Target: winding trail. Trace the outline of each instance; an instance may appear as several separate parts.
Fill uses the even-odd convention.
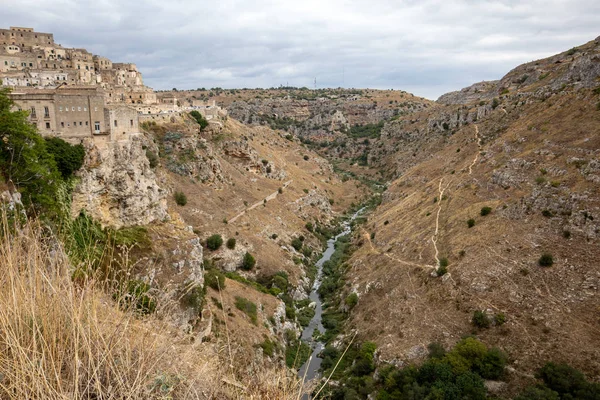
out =
[[[475,139],[477,140],[478,150],[474,159],[472,163],[470,164],[469,169],[469,175],[471,175],[473,166],[475,165],[478,160],[480,152],[482,147],[481,143],[481,139],[479,135],[479,130],[477,125],[473,125],[475,126]]]
[[[361,227],[361,229],[363,232],[363,237],[368,243],[372,252],[377,254],[382,255],[394,261],[405,265],[414,267],[423,268],[435,269],[435,267],[430,265],[422,264],[417,263],[400,259],[393,256],[388,253],[378,250],[373,244],[369,233],[365,229]]]
[[[228,220],[228,223],[233,223],[249,211],[254,209],[264,204],[269,201],[274,200],[279,194],[279,190],[277,190],[260,201],[252,205],[234,217]],[[283,189],[287,188],[293,181],[294,180],[290,180],[283,185],[282,188]]]
[[[440,267],[439,252],[437,245],[439,229],[439,219],[441,211],[442,205],[443,196],[446,189],[450,186],[450,182],[444,187],[442,187],[443,181],[443,176],[440,180],[438,187],[439,196],[438,199],[438,209],[436,219],[436,224],[435,231],[431,239],[432,240],[435,252],[435,258],[437,267]]]

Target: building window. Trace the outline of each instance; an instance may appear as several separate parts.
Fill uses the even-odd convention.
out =
[[[50,117],[49,113],[49,109],[48,107],[44,107],[44,118],[48,118]]]
[[[114,127],[117,127],[118,126],[117,121],[118,120],[114,120]]]
[[[62,112],[63,110],[63,106],[59,106],[59,112]]]
[[[77,122],[74,122],[73,126],[76,127],[77,126]]]
[[[64,122],[61,122],[61,127],[64,128],[65,124],[64,126]]]
[[[48,122],[46,122],[46,129],[50,129],[50,123]]]
[[[80,120],[79,125],[82,126],[82,122]]]
[[[96,133],[99,133],[100,131],[100,122],[98,121],[97,120],[94,124],[94,129]]]
[[[134,120],[130,120],[130,126],[133,127],[134,125]]]
[[[94,107],[94,111],[97,112],[98,111],[97,107]]]
[[[83,110],[86,111],[87,111],[87,107],[84,107]]]
[[[30,114],[32,118],[36,118],[36,111],[35,107],[31,107],[31,112]]]
[[[81,106],[80,108],[79,106],[77,111],[81,112],[79,111],[81,111]]]
[[[73,105],[72,109],[73,113],[75,111],[75,107]]]
[[[89,126],[88,121],[85,121],[85,126]]]

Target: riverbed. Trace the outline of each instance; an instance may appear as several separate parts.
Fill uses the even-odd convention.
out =
[[[322,303],[317,292],[322,280],[322,267],[325,262],[329,261],[335,250],[335,245],[339,238],[351,233],[351,222],[355,220],[364,209],[360,209],[355,213],[348,220],[343,223],[343,231],[336,236],[328,240],[326,250],[316,264],[318,270],[317,275],[309,296],[310,301],[315,303],[315,314],[308,326],[302,331],[301,340],[305,342],[310,343],[313,350],[311,355],[307,362],[301,367],[298,374],[303,379],[308,382],[318,377],[322,359],[318,357],[325,345],[322,341],[313,341],[313,336],[316,329],[321,335],[326,331],[322,324]]]

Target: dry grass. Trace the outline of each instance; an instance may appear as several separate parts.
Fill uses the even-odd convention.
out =
[[[212,344],[195,342],[159,318],[167,310],[161,309],[157,315],[143,317],[121,310],[98,282],[74,283],[70,277],[71,268],[59,242],[49,235],[42,234],[42,229],[34,223],[29,223],[15,233],[10,231],[5,217],[0,242],[0,399],[193,399],[216,398],[295,399],[300,391],[300,382],[295,375],[284,369],[262,371],[252,376],[235,375],[228,366],[237,366],[224,350],[219,351],[220,343]]]

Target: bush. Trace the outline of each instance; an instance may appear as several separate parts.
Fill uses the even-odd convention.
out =
[[[305,225],[306,229],[310,232],[313,232],[314,228],[313,224],[311,222],[307,222]]]
[[[486,207],[482,207],[480,213],[481,216],[485,216],[491,213],[492,209],[491,207],[485,206]]]
[[[157,154],[149,150],[146,150],[146,157],[147,157],[149,161],[149,165],[151,168],[155,168],[159,163],[159,158]]]
[[[232,250],[235,249],[236,243],[236,239],[234,238],[229,238],[226,243],[227,248]]]
[[[181,206],[185,206],[187,203],[187,199],[186,195],[182,192],[177,191],[177,192],[174,193],[174,198],[177,205]]]
[[[469,219],[467,222],[469,228],[472,228],[475,224],[475,220],[473,219]]]
[[[473,314],[472,320],[472,324],[477,327],[480,328],[488,328],[490,325],[490,321],[485,312],[480,310],[476,310]]]
[[[496,325],[498,325],[499,326],[504,324],[506,320],[506,315],[503,313],[497,313],[494,318]]]
[[[354,308],[358,302],[358,298],[359,299],[357,294],[353,292],[346,297],[345,302],[345,303],[348,307],[350,309]]]
[[[208,249],[214,251],[220,248],[223,243],[223,240],[220,234],[214,234],[213,235],[209,237],[206,241],[206,245]]]
[[[254,325],[258,325],[257,308],[256,304],[249,300],[243,297],[237,296],[235,298],[235,305],[239,310],[243,312],[250,317],[250,319]]]
[[[206,271],[204,278],[205,280],[205,285],[206,285],[215,290],[219,291],[225,288],[225,277],[223,273],[215,269],[210,269]]]
[[[446,266],[440,266],[436,271],[437,276],[440,277],[446,274],[448,271]]]
[[[548,253],[544,253],[540,258],[538,261],[539,266],[548,267],[553,265],[553,259],[552,255]]]
[[[73,173],[81,168],[83,164],[85,155],[85,150],[81,144],[76,145],[72,145],[57,137],[50,138],[45,138],[47,151],[53,156],[59,171],[65,179],[70,177]]]
[[[292,246],[296,251],[300,251],[302,247],[303,243],[303,241],[298,238],[294,238],[291,243]]]
[[[309,156],[308,155],[304,155],[303,159],[306,161],[310,160],[309,159]]]
[[[248,252],[246,252],[243,259],[242,264],[242,269],[247,271],[251,270],[255,267],[256,263],[256,261],[254,257]]]
[[[195,110],[194,110],[189,113],[190,116],[196,120],[196,121],[200,126],[200,130],[204,130],[209,124],[207,120],[203,117],[201,113]]]
[[[440,267],[446,268],[449,264],[449,262],[447,258],[446,257],[442,257],[441,259],[440,257],[439,263]]]

